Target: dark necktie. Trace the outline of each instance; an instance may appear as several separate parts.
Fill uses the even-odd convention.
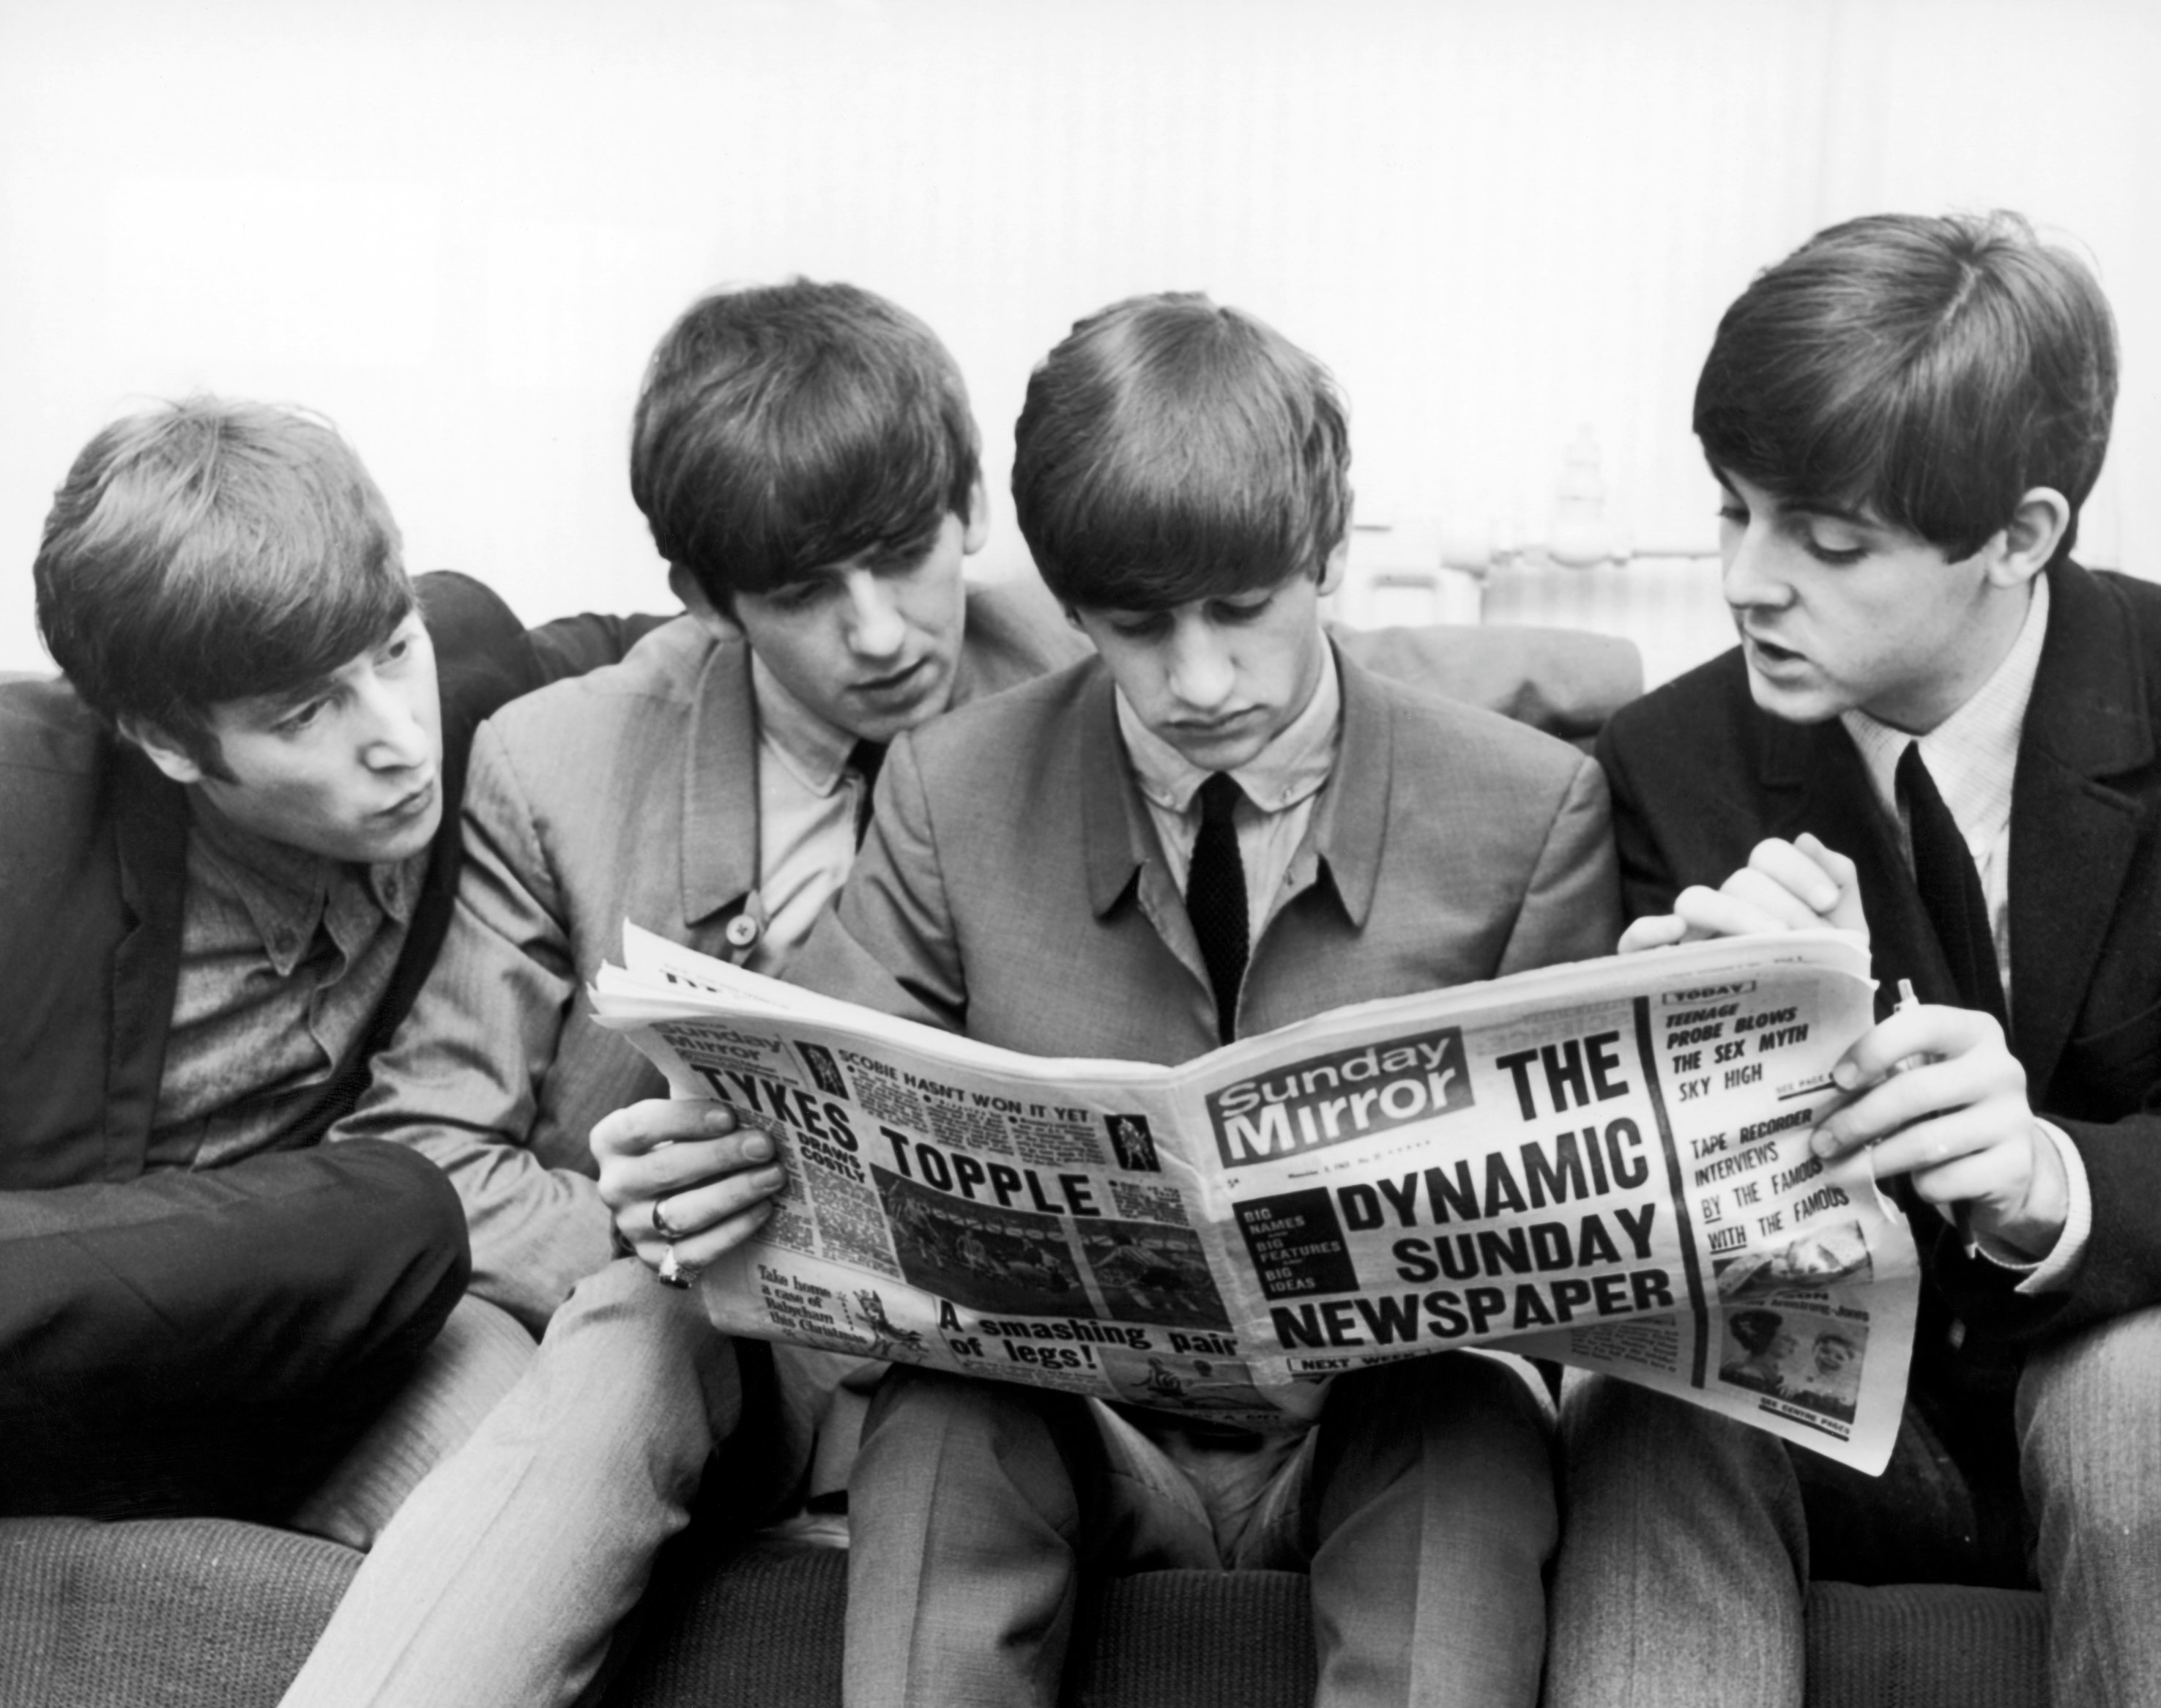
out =
[[[1940,796],[1914,742],[1908,746],[1898,763],[1895,782],[1909,820],[1916,886],[1952,976],[1960,1005],[1991,1013],[2002,1023],[2007,1023],[1987,905],[1977,870],[1954,818]]]
[[[1234,1035],[1237,998],[1249,950],[1247,885],[1232,814],[1243,793],[1226,772],[1210,774],[1198,792],[1203,816],[1191,855],[1185,899],[1188,913],[1200,945],[1215,997],[1220,1040],[1227,1044]]]
[[[865,738],[857,740],[851,748],[846,764],[861,777],[863,786],[857,800],[855,823],[855,842],[860,848],[870,822],[875,784],[889,744]]]

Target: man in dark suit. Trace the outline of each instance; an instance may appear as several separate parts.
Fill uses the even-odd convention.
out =
[[[1705,1413],[1605,1380],[1575,1386],[1565,1409],[1571,1512],[1555,1588],[1552,1702],[1799,1702],[1802,1595],[1814,1575],[2025,1583],[2031,1564],[2049,1599],[2052,1684],[2059,1702],[2152,1702],[2161,1690],[2161,1649],[2149,1612],[2161,1581],[2161,1121],[2150,1112],[2161,1085],[2161,590],[2071,561],[2077,516],[2103,461],[2115,389],[2115,341],[2107,305],[2085,267],[2007,215],[1983,220],[1877,217],[1831,228],[1760,277],[1726,313],[1698,385],[1695,425],[1723,493],[1721,558],[1741,646],[1624,711],[1602,739],[1632,926],[1623,946],[1829,922],[1869,932],[1883,1016],[1837,1068],[1846,1099],[1813,1138],[1823,1158],[1872,1146],[1876,1173],[1905,1203],[1922,1254],[1924,1288],[1908,1412],[1889,1472],[1877,1484]],[[1889,1012],[1903,980],[1919,999]]]
[[[606,626],[529,637],[493,593],[463,575],[406,576],[388,509],[353,453],[324,422],[256,404],[203,398],[112,424],[86,447],[56,495],[34,566],[40,625],[65,677],[0,686],[0,1512],[119,1516],[185,1511],[283,1518],[414,1367],[464,1286],[466,1247],[456,1199],[434,1170],[387,1144],[320,1150],[314,1142],[352,1102],[442,942],[454,893],[466,748],[477,721],[512,696],[572,668]],[[315,1525],[344,1534],[355,1513],[316,1509]]]

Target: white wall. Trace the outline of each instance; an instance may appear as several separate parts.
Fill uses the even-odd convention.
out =
[[[1027,367],[1079,315],[1133,290],[1196,286],[1257,311],[1331,362],[1352,394],[1361,512],[1539,538],[1566,443],[1587,423],[1617,505],[1643,545],[1708,544],[1712,500],[1686,427],[1694,373],[1719,311],[1757,268],[1830,220],[1873,209],[2013,206],[2085,244],[2117,305],[2127,377],[2114,456],[2085,530],[2093,560],[2161,566],[2161,492],[2138,479],[2161,445],[2161,144],[2148,85],[2161,56],[2161,10],[2135,0],[624,0],[15,1],[0,11],[0,669],[38,666],[28,568],[51,488],[94,428],[140,400],[201,388],[309,403],[341,423],[398,511],[414,567],[454,564],[488,575],[526,615],[659,606],[665,590],[622,472],[627,412],[644,352],[678,307],[712,281],[800,273],[856,279],[916,309],[945,335],[971,377],[997,489]],[[1021,560],[1002,489],[994,562]]]

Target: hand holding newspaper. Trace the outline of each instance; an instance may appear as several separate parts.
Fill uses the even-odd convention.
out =
[[[1866,951],[1834,931],[1717,940],[1345,1008],[1178,1065],[1026,1057],[746,973],[626,925],[626,969],[603,968],[592,992],[596,1014],[656,1061],[677,1096],[720,1098],[771,1135],[789,1178],[765,1226],[700,1279],[706,1311],[726,1331],[1070,1391],[1261,1427],[1314,1414],[1327,1377],[1369,1364],[1481,1343],[1609,1372],[1711,1406],[1873,1473],[1887,1462],[1903,1399],[1918,1292],[1917,1258],[1903,1216],[1876,1188],[1866,1151],[1828,1168],[1809,1152],[1809,1133],[1839,1101],[1829,1070],[1873,1019]]]

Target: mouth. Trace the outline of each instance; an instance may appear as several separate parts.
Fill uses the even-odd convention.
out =
[[[1181,737],[1189,741],[1202,742],[1216,740],[1242,732],[1255,716],[1250,708],[1206,718],[1175,719],[1169,727]]]
[[[1788,668],[1805,663],[1804,654],[1778,643],[1742,627],[1740,630],[1741,638],[1752,663],[1769,670]]]
[[[432,805],[436,795],[439,781],[432,777],[427,783],[414,789],[388,807],[380,810],[373,815],[382,822],[392,825],[409,823],[424,815]]]
[[[875,700],[887,700],[907,699],[929,685],[933,660],[926,656],[898,670],[858,682],[854,687],[857,694]]]

